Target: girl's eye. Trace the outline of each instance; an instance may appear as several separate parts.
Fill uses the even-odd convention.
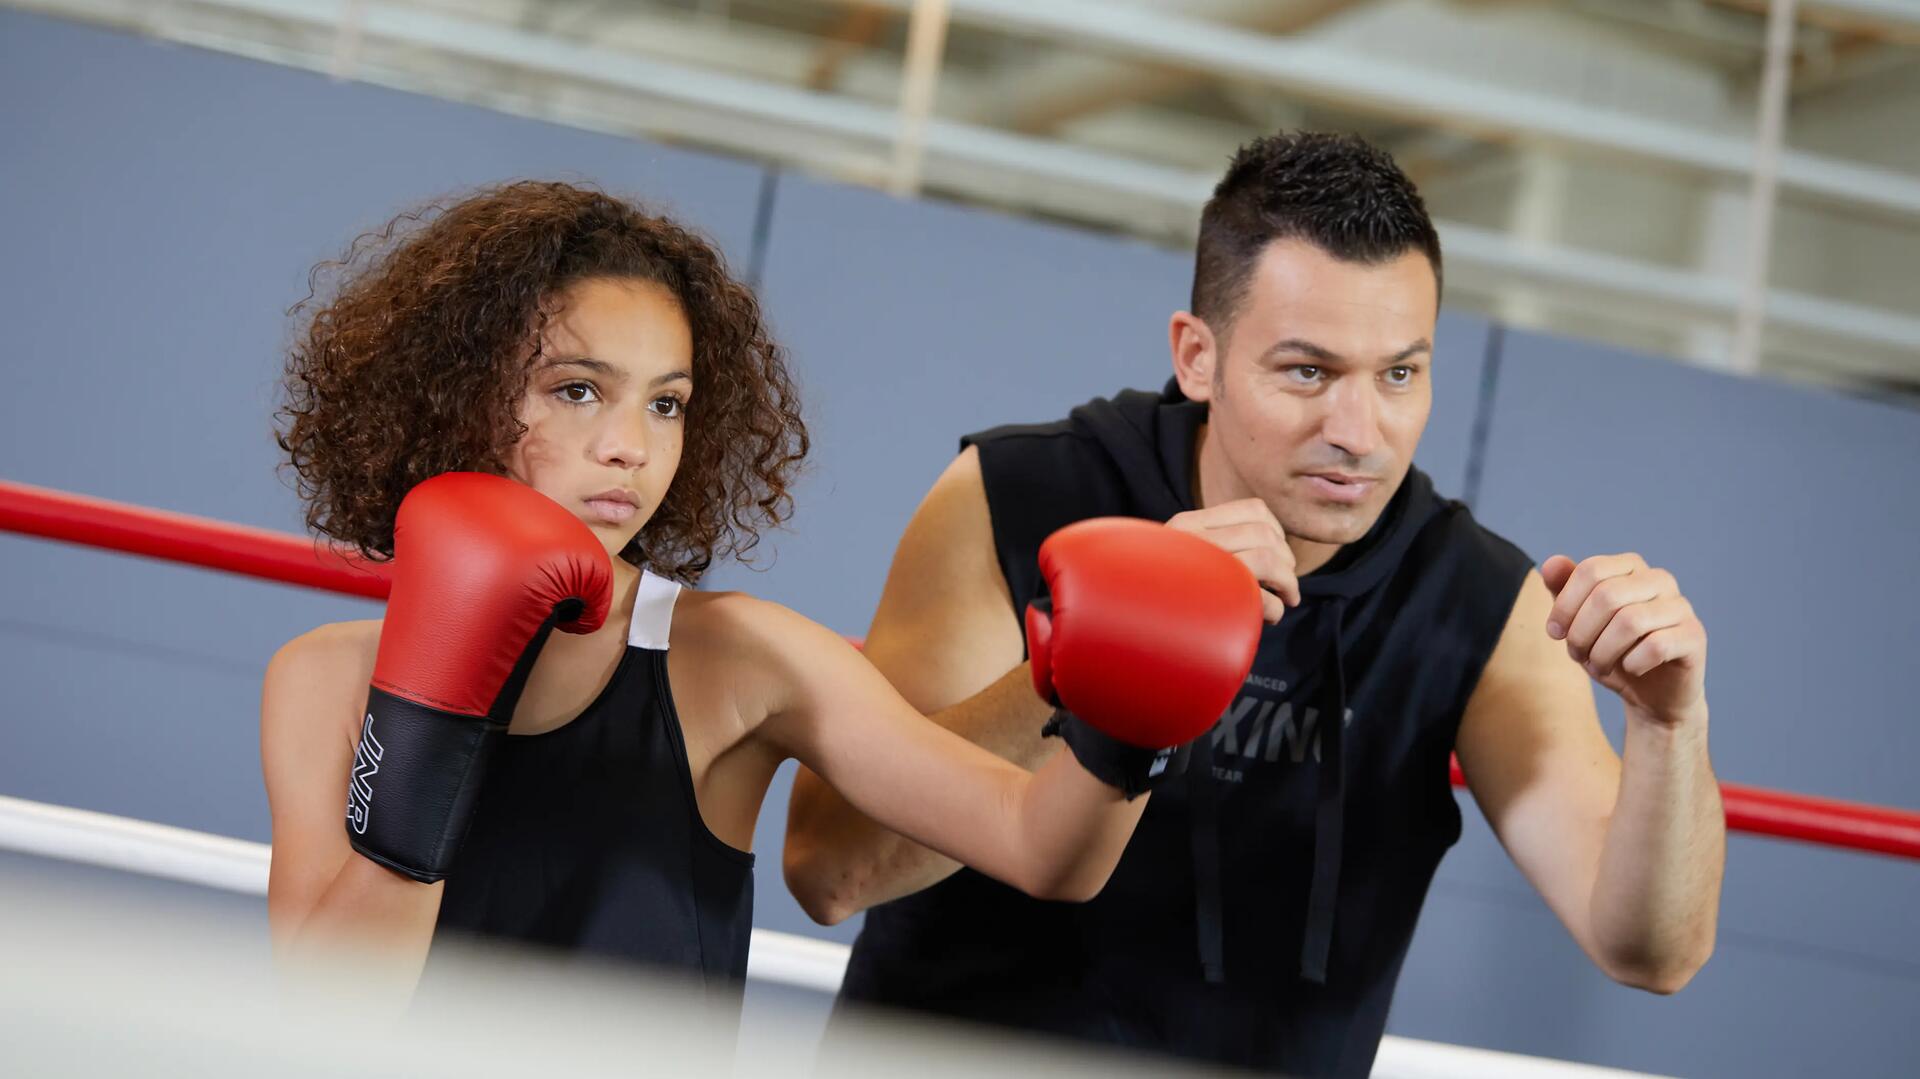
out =
[[[599,399],[598,391],[589,383],[581,382],[570,382],[562,385],[555,390],[556,394],[569,403],[576,404],[596,403]]]
[[[650,407],[657,414],[666,418],[680,418],[684,413],[685,404],[680,398],[673,396],[664,396],[654,400]]]

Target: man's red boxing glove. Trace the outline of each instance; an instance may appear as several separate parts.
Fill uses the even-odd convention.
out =
[[[1249,570],[1232,555],[1195,536],[1136,518],[1095,518],[1061,528],[1041,545],[1038,562],[1050,596],[1029,606],[1025,619],[1035,690],[1061,708],[1044,732],[1063,736],[1085,769],[1132,798],[1184,766],[1184,746],[1211,728],[1231,702],[1252,667],[1263,624],[1259,587]]]
[[[353,849],[384,866],[425,883],[443,879],[464,836],[491,751],[504,735],[533,662],[551,629],[588,634],[603,625],[611,602],[612,570],[606,551],[587,525],[534,489],[503,477],[473,473],[448,473],[425,481],[409,492],[399,509],[395,529],[395,575],[382,628],[367,709],[351,776],[346,822]]]

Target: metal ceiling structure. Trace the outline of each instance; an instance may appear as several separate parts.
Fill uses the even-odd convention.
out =
[[[1357,130],[1392,150],[1423,185],[1449,251],[1451,301],[1527,326],[1597,337],[1711,366],[1771,373],[1898,395],[1920,393],[1920,0],[1026,0],[3,0],[15,6],[117,25],[155,36],[611,131],[718,149],[853,182],[983,204],[1184,246],[1225,157],[1243,140],[1283,125]]]

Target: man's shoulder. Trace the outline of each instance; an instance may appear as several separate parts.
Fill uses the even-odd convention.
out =
[[[1428,583],[1422,589],[1437,585],[1445,589],[1453,602],[1478,611],[1483,618],[1503,623],[1534,563],[1524,549],[1475,517],[1469,505],[1457,500],[1441,499],[1436,512],[1421,530],[1405,563]]]
[[[963,436],[960,448],[974,447],[980,458],[983,478],[991,494],[996,487],[1031,497],[1051,497],[1058,488],[1070,494],[1085,491],[1088,487],[1099,488],[1107,501],[1123,495],[1125,485],[1123,470],[1089,416],[1122,400],[1142,395],[1141,391],[1123,390],[1108,398],[1096,398],[1074,408],[1064,417],[1048,421],[1001,424]],[[1092,513],[1119,511],[1094,509]]]
[[[1521,546],[1478,519],[1466,504],[1454,501],[1444,504],[1442,515],[1444,540],[1467,555],[1490,565],[1527,567],[1532,564],[1529,556]]]
[[[1123,388],[1108,396],[1093,398],[1071,408],[1066,415],[1051,420],[1000,424],[963,436],[961,446],[995,443],[1013,443],[1017,444],[1054,443],[1099,451],[1102,445],[1090,417],[1103,413],[1150,411],[1159,395],[1137,389]]]
[[[996,556],[1003,576],[1018,604],[1039,588],[1033,558],[1044,539],[1062,526],[1092,517],[1115,515],[1138,515],[1127,472],[1086,418],[1087,410],[1101,406],[1108,399],[1097,399],[1073,410],[1068,416],[1047,422],[1005,424],[980,431],[961,439],[962,450],[971,447],[977,455]]]
[[[1011,426],[993,429],[965,442],[978,452],[980,477],[996,532],[1005,534],[1039,530],[1039,538],[1064,524],[1088,517],[1127,513],[1130,502],[1125,473],[1100,440],[1066,420],[1054,423]]]
[[[965,435],[960,440],[961,448],[976,447],[998,449],[1008,447],[1028,448],[1057,445],[1069,448],[1098,449],[1098,440],[1070,416],[1050,421],[1013,423],[998,425]]]

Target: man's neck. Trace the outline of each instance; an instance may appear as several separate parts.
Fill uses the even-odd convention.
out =
[[[1198,509],[1258,496],[1242,481],[1211,436],[1210,423],[1203,423],[1197,428],[1192,482]],[[1326,565],[1341,549],[1343,545],[1314,542],[1289,535],[1286,540],[1295,558],[1296,576],[1304,576]]]

